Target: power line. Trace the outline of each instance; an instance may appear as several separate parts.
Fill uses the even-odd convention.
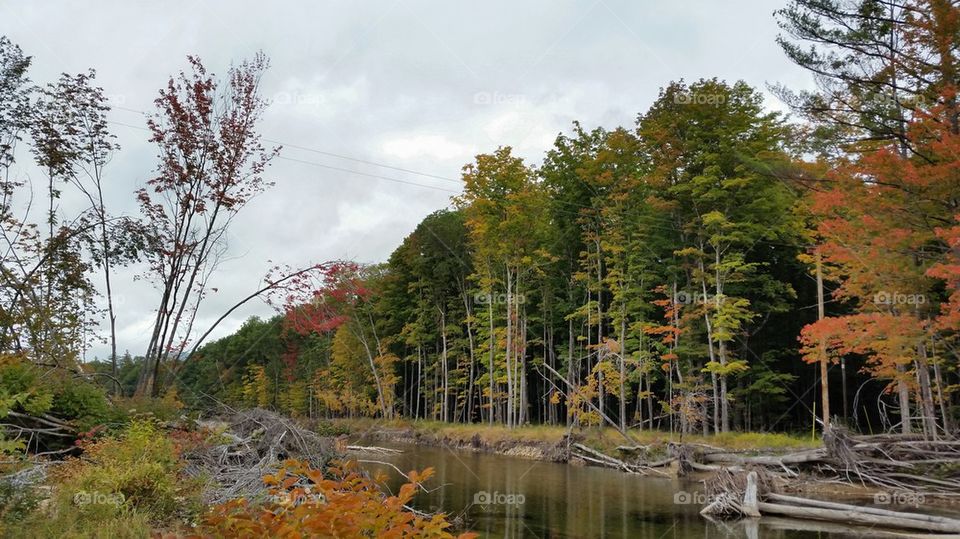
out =
[[[461,179],[453,178],[396,166],[322,150],[307,147],[269,138],[261,139],[266,142],[300,150],[336,158],[411,174],[425,177],[459,184],[463,183]],[[116,106],[112,108],[140,114],[146,116],[147,112],[126,107]],[[112,122],[129,127],[137,127],[127,124],[123,124],[119,122]]]
[[[281,141],[263,138],[264,141],[283,146],[369,165],[440,180],[461,184],[464,180],[460,180],[371,161],[302,146],[291,144]],[[321,163],[278,155],[277,159],[284,160],[357,175],[454,194],[459,194],[462,192],[426,184],[338,167]],[[681,232],[680,228],[668,218],[649,215],[644,215],[643,220],[665,223],[661,226],[645,223],[647,227],[666,231]],[[583,205],[554,198],[554,203],[568,206],[576,210],[597,210],[598,208]],[[795,245],[765,240],[757,240],[754,244],[764,244],[774,246],[791,246]],[[579,211],[565,210],[554,208],[554,212],[577,217],[582,217]],[[109,122],[126,127],[149,131],[147,128],[115,121]],[[119,106],[114,108],[145,115],[144,111]]]
[[[462,184],[462,180],[421,172],[415,170],[398,167],[352,157],[291,144],[280,141],[264,138],[263,140],[274,144],[278,144],[282,146],[310,152],[374,166],[385,168],[402,172],[455,183]]]
[[[416,182],[353,170],[321,163],[293,158],[277,155],[276,158],[279,159],[313,166],[382,180],[434,190],[455,194],[460,194],[460,191],[445,188]],[[139,130],[150,131],[146,128],[121,122],[111,120],[109,123]]]
[[[275,158],[309,165],[368,177],[425,188],[456,194],[461,192],[440,187],[393,178],[352,170],[323,164],[315,162],[286,157],[279,155]]]

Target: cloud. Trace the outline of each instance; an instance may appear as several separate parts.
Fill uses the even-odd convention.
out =
[[[465,157],[469,159],[472,155],[472,150],[469,146],[455,142],[441,135],[407,135],[385,141],[381,146],[384,154],[404,160],[417,159],[458,160],[463,161]]]
[[[141,111],[151,110],[158,89],[186,65],[186,54],[200,55],[212,72],[222,74],[232,62],[263,50],[273,63],[262,82],[264,95],[274,100],[260,126],[264,138],[284,143],[283,160],[274,161],[267,174],[277,185],[252,202],[235,220],[229,237],[230,255],[210,283],[219,289],[202,307],[198,321],[212,320],[256,287],[272,263],[298,264],[347,257],[380,263],[427,214],[444,207],[459,184],[408,171],[455,179],[475,154],[509,144],[530,163],[537,164],[557,134],[579,119],[586,127],[630,125],[671,79],[717,76],[729,80],[743,79],[758,88],[778,80],[798,89],[810,86],[810,78],[786,59],[773,41],[778,30],[771,13],[787,0],[687,0],[676,2],[540,0],[525,2],[440,3],[423,0],[380,0],[358,3],[333,2],[176,1],[154,4],[114,1],[79,3],[62,1],[2,3],[0,9],[7,35],[35,59],[29,76],[37,84],[54,80],[61,71],[77,72],[96,67],[99,82],[119,107],[111,112],[111,126],[123,148],[107,166],[108,200],[116,214],[137,214],[133,192],[154,174],[156,150],[148,142]],[[118,314],[120,349],[142,354],[157,292],[142,279],[144,267],[120,269],[114,288],[126,298]],[[271,309],[254,301],[236,312],[213,336],[226,335],[252,314],[270,316]],[[109,348],[99,343],[88,354],[103,357]],[[19,174],[38,178],[25,163]],[[28,151],[19,156],[28,164]]]

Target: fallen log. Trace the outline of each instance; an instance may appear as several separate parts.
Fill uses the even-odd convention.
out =
[[[404,452],[401,450],[389,448],[374,446],[347,445],[346,449],[351,451],[366,452],[378,453],[383,454],[400,454]]]
[[[761,514],[772,514],[800,518],[877,526],[906,529],[956,533],[960,533],[960,520],[956,520],[951,523],[928,522],[914,518],[912,514],[902,514],[898,516],[886,516],[862,511],[862,507],[850,506],[846,509],[831,509],[818,507],[789,505],[780,503],[758,502],[758,507]]]
[[[754,464],[774,466],[780,466],[822,461],[826,459],[828,455],[825,449],[820,448],[799,452],[776,456],[768,456],[764,455],[756,456],[746,456],[741,454],[729,453],[708,453],[703,455],[703,460],[707,462],[720,463],[732,463],[744,465],[749,464]]]
[[[867,507],[836,502],[811,499],[776,493],[776,485],[770,481],[769,470],[761,467],[745,475],[734,473],[724,467],[712,478],[706,481],[707,494],[712,501],[700,513],[705,516],[733,517],[742,516],[753,517],[775,515],[800,519],[806,519],[857,525],[885,527],[892,529],[934,532],[960,534],[960,519],[914,512],[906,512],[874,507]]]
[[[634,471],[630,465],[618,459],[616,459],[579,443],[575,443],[571,445],[575,450],[579,451],[612,467],[619,468],[632,473]],[[586,456],[580,455],[582,459]]]
[[[800,505],[827,509],[846,510],[854,510],[866,514],[898,518],[906,518],[928,523],[937,523],[952,526],[960,525],[960,520],[934,515],[896,511],[864,506],[856,506],[834,502],[825,501],[779,494],[770,493],[765,496],[766,499],[789,504]]]

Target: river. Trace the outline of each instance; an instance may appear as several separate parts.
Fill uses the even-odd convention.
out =
[[[420,510],[463,514],[468,528],[484,537],[523,538],[733,538],[737,537],[782,539],[801,538],[853,537],[857,535],[829,525],[768,518],[752,523],[711,523],[698,515],[703,498],[700,483],[666,478],[637,476],[609,469],[530,460],[521,458],[427,446],[394,445],[389,446],[404,450],[401,454],[385,456],[363,455],[361,459],[389,462],[405,472],[433,467],[436,473],[426,486],[431,492],[418,494],[414,506]],[[388,484],[394,492],[404,480],[395,469],[374,463],[365,463],[366,468],[381,470],[390,477]]]

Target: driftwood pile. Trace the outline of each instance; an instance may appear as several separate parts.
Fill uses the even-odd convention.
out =
[[[758,517],[762,515],[896,529],[917,532],[960,534],[960,519],[804,498],[783,493],[807,479],[816,482],[831,482],[880,488],[875,501],[882,497],[894,505],[920,505],[928,499],[960,497],[960,440],[950,439],[929,440],[919,436],[889,434],[877,435],[854,435],[839,427],[829,427],[823,436],[824,447],[780,454],[759,454],[755,451],[733,451],[702,444],[667,444],[667,458],[649,458],[654,452],[649,446],[622,446],[618,448],[621,458],[613,457],[578,443],[568,443],[569,458],[582,460],[587,463],[639,474],[660,473],[659,468],[676,463],[677,474],[681,476],[694,472],[712,472],[712,476],[704,482],[709,502],[701,513],[708,517]]]
[[[567,460],[579,460],[592,465],[617,469],[629,473],[645,475],[653,474],[660,475],[668,475],[657,468],[664,467],[675,461],[674,457],[652,461],[645,459],[643,454],[647,453],[650,448],[643,446],[622,446],[617,449],[621,455],[625,455],[624,459],[616,458],[576,442],[571,441],[568,445],[568,451]]]
[[[706,482],[710,503],[700,512],[707,517],[746,517],[774,516],[844,523],[843,524],[953,534],[960,533],[960,520],[937,515],[898,511],[790,496],[775,492],[769,477],[765,477],[762,470],[739,474],[723,470]]]
[[[960,497],[960,440],[926,440],[919,436],[901,435],[852,435],[842,428],[829,427],[824,435],[824,447],[779,455],[753,455],[704,446],[695,447],[671,445],[670,451],[681,461],[681,470],[745,472],[748,467],[763,467],[766,472],[784,479],[796,478],[803,474],[850,483],[873,486],[892,491],[908,492],[916,496]]]
[[[253,497],[264,492],[263,476],[276,470],[281,462],[288,459],[302,460],[317,468],[325,467],[330,460],[340,456],[345,447],[341,447],[337,440],[319,435],[303,428],[290,419],[266,410],[255,409],[236,413],[215,421],[202,421],[199,426],[213,431],[219,442],[185,454],[184,458],[189,462],[186,471],[191,476],[206,479],[210,483],[204,491],[204,501],[208,503],[221,503],[240,496]]]

